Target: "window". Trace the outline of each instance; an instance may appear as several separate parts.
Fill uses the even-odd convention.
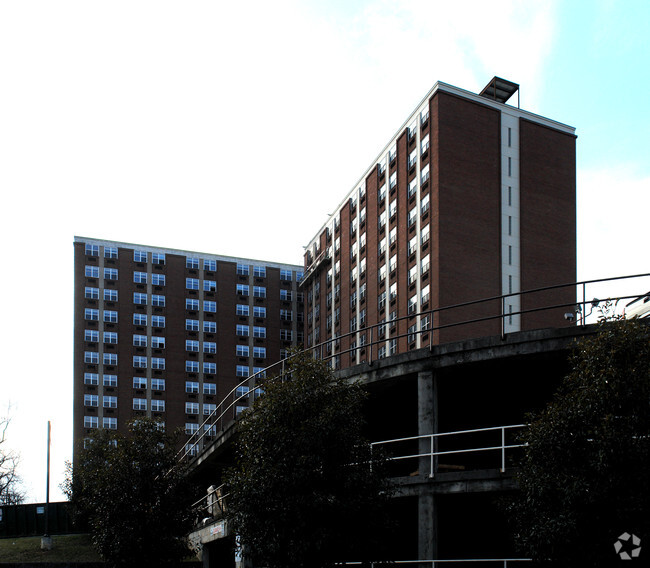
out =
[[[249,296],[249,286],[247,285],[241,284],[237,284],[236,287],[237,294],[243,296]]]
[[[265,338],[266,336],[266,327],[262,327],[254,326],[253,329],[253,336],[256,338]]]
[[[153,399],[151,401],[151,411],[154,412],[164,412],[165,410],[165,400]]]
[[[396,282],[392,284],[391,285],[389,291],[389,298],[391,301],[395,299],[397,296],[397,284]]]
[[[106,408],[117,408],[117,397],[115,396],[103,396],[103,407]]]
[[[266,277],[266,268],[262,266],[254,266],[253,270],[255,278],[256,277]]]
[[[378,202],[381,206],[381,202],[385,201],[386,195],[386,188],[385,184],[379,188],[378,193]]]
[[[396,145],[395,145],[389,149],[389,162],[394,162],[392,161],[396,158],[396,154],[397,148],[396,150]]]
[[[393,218],[396,214],[397,210],[397,202],[396,200],[392,200],[389,204],[389,218]]]
[[[104,268],[104,279],[109,280],[118,280],[118,271],[117,269],[109,268]]]
[[[356,331],[357,327],[357,319],[356,315],[350,318],[350,332],[352,332]]]
[[[118,342],[118,334],[115,332],[104,332],[103,335],[103,343],[113,344],[117,344]]]
[[[292,341],[293,339],[293,332],[290,330],[281,329],[280,332],[280,339],[286,341]]]
[[[389,232],[388,243],[391,246],[396,242],[397,238],[397,227],[393,227]],[[382,255],[384,251],[385,253],[385,247],[383,252],[382,250]]]
[[[204,300],[203,304],[203,308],[205,312],[207,312],[216,313],[217,309],[217,305],[215,301],[212,301]]]
[[[385,307],[386,301],[386,291],[384,291],[378,295],[378,309],[380,310]]]
[[[430,326],[430,317],[431,316],[427,315],[426,316],[422,316],[420,322],[420,329],[423,331],[428,330]]]
[[[364,300],[366,295],[367,283],[364,282],[359,288],[359,300],[362,301]]]
[[[147,399],[138,398],[134,398],[133,401],[133,409],[136,410],[146,411],[147,409]]]
[[[421,154],[424,154],[429,148],[429,134],[426,134],[424,138],[421,140],[421,144],[420,148]]]
[[[424,184],[429,178],[429,163],[422,168],[421,173],[421,183]]]
[[[296,271],[296,281],[299,282],[303,279],[304,273],[303,271],[299,270],[300,271]]]
[[[421,230],[421,245],[425,243],[429,240],[430,228],[428,224]]]
[[[159,286],[165,286],[166,282],[166,278],[164,274],[157,274],[155,273],[151,275],[151,279],[152,285]]]
[[[145,251],[138,250],[134,250],[134,261],[137,262],[147,262],[147,252]]]
[[[133,295],[133,303],[137,305],[146,305],[147,303],[147,294],[145,293],[141,293],[135,292]]]
[[[84,295],[86,299],[99,299],[99,290],[98,288],[90,287],[85,287],[85,295]]]
[[[253,347],[253,357],[256,358],[266,358],[266,348],[264,347]]]
[[[103,417],[102,423],[104,429],[110,429],[114,430],[117,429],[117,418],[113,417]]]
[[[206,259],[205,261],[204,259],[204,270],[209,271],[216,271],[217,267],[217,263],[216,260],[210,260]]]
[[[236,398],[241,398],[243,399],[248,398],[250,390],[248,386],[238,386],[236,390]]]
[[[245,325],[241,325],[239,324],[237,325],[236,326],[236,334],[239,336],[248,336],[249,334],[249,326]]]
[[[389,186],[391,190],[397,185],[397,172],[395,171],[390,175],[389,182]]]
[[[98,428],[98,417],[94,416],[84,416],[84,428]]]
[[[217,329],[217,325],[216,322],[212,321],[204,321],[203,324],[203,331],[207,333],[216,333]]]
[[[292,292],[289,290],[280,289],[280,299],[284,301],[291,301],[292,299]]]
[[[185,350],[189,352],[199,352],[199,341],[197,340],[186,340],[185,345]]]
[[[359,326],[360,328],[365,327],[366,315],[366,310],[365,308],[361,310],[359,314]]]
[[[281,269],[280,272],[280,280],[285,281],[292,281],[292,271],[290,270],[285,270]]]
[[[409,240],[408,245],[408,255],[409,255],[413,254],[416,250],[418,241],[418,237],[417,235],[415,236]]]
[[[280,312],[280,319],[283,321],[292,321],[292,311],[290,310],[281,309]]]
[[[147,358],[143,356],[133,356],[133,367],[136,368],[141,368],[146,369],[147,367]]]
[[[143,377],[133,377],[133,388],[136,389],[146,389],[147,387],[147,379]]]
[[[154,328],[164,328],[166,323],[165,316],[160,316],[152,315],[151,319],[151,323]]]
[[[85,276],[91,278],[99,278],[99,267],[95,266],[86,265],[85,268]]]
[[[186,423],[185,426],[185,433],[189,435],[193,435],[194,434],[198,431],[199,425],[195,423]]]
[[[93,364],[98,364],[99,362],[99,356],[98,352],[85,351],[84,354],[84,363]]]
[[[103,320],[104,322],[113,323],[117,323],[118,319],[118,312],[116,311],[105,310],[103,313]]]
[[[204,342],[203,345],[203,349],[204,353],[216,353],[217,349],[216,344],[216,342]]]
[[[104,374],[103,377],[103,386],[106,387],[117,387],[117,375],[109,374]]]
[[[417,190],[417,176],[410,181],[412,182],[409,182],[408,191],[408,197],[409,199],[414,196]]]
[[[417,310],[417,294],[416,294],[409,298],[408,303],[408,313],[411,314],[416,312]]]
[[[408,216],[407,223],[409,227],[413,225],[416,221],[417,215],[417,207],[414,207],[409,211]]]
[[[395,254],[390,257],[389,264],[389,272],[391,272],[391,273],[396,270],[397,264],[397,255]]]
[[[430,195],[428,194],[422,198],[421,203],[421,213],[423,214],[427,211],[428,211],[430,199]]]
[[[185,306],[186,310],[195,311],[199,310],[199,300],[197,299],[193,299],[187,298],[185,302]]]
[[[139,326],[146,326],[147,324],[147,315],[145,314],[134,313],[133,316],[133,324]]]
[[[151,367],[152,369],[163,370],[165,369],[165,358],[156,357],[152,357],[151,360]]]
[[[186,289],[193,290],[199,290],[199,279],[193,278],[186,278]]]
[[[409,125],[408,130],[408,137],[409,141],[413,139],[415,137],[417,130],[417,121],[415,120]]]
[[[236,307],[236,314],[242,316],[248,316],[249,314],[249,305],[237,304]]]
[[[206,291],[212,292],[216,292],[216,281],[210,280],[204,280],[203,285],[203,290]]]
[[[187,257],[186,260],[186,268],[193,269],[199,269],[199,259],[197,258],[191,257]]]
[[[379,347],[378,352],[378,358],[381,359],[385,358],[386,356],[386,347],[387,346],[383,345]]]
[[[384,211],[379,215],[378,220],[378,225],[379,229],[380,229],[385,226],[387,218],[387,213],[388,212]]]
[[[90,342],[98,342],[99,340],[99,332],[95,330],[85,330],[84,333],[84,340]]]
[[[203,365],[203,372],[207,374],[216,374],[216,363],[212,362],[204,362]]]
[[[266,287],[258,286],[254,286],[254,297],[261,298],[266,298]]]
[[[164,295],[160,295],[154,294],[152,296],[152,306],[157,307],[165,307],[166,303],[166,299]]]
[[[89,321],[99,321],[99,310],[93,310],[87,307],[84,311],[84,319],[88,320]]]
[[[117,259],[118,257],[118,251],[117,247],[109,247],[105,246],[104,249],[104,258]]]
[[[418,273],[418,268],[417,264],[409,269],[408,278],[408,283],[411,284],[417,279]]]
[[[152,253],[152,264],[165,264],[165,254],[163,253]]]
[[[203,383],[203,393],[207,395],[216,395],[216,383]]]
[[[421,273],[424,274],[429,270],[430,256],[428,253],[426,256],[422,258],[421,263]]]
[[[199,371],[199,363],[196,361],[186,361],[185,364],[185,371],[187,372],[198,373]]]
[[[207,403],[203,403],[203,414],[204,416],[208,416],[213,413],[216,409],[216,404]]]
[[[185,386],[185,392],[188,393],[192,394],[199,393],[199,382],[193,381],[186,381]]]
[[[98,395],[85,394],[84,397],[84,406],[93,407],[97,407],[98,405]]]
[[[84,373],[84,384],[89,385],[98,385],[99,383],[99,378],[98,374],[94,373]]]
[[[238,275],[242,275],[245,276],[249,275],[249,265],[237,264],[236,272]]]
[[[151,386],[152,390],[163,391],[165,390],[165,379],[157,378],[152,378],[151,381]]]
[[[99,247],[98,245],[86,244],[85,247],[85,254],[89,256],[99,256]]]
[[[240,357],[248,357],[249,355],[249,346],[241,345],[237,345],[236,348],[236,355]]]
[[[146,272],[134,272],[133,275],[133,279],[134,283],[139,283],[146,284],[148,276]]]
[[[387,266],[388,265],[384,264],[379,268],[378,275],[378,282],[383,282],[386,278],[387,270]]]
[[[118,291],[113,289],[104,289],[103,293],[103,297],[105,301],[118,301]]]
[[[417,160],[417,149],[415,149],[409,154],[408,163],[408,169],[412,168],[415,164]]]
[[[422,304],[426,304],[429,300],[430,292],[430,286],[428,285],[421,290],[421,302]]]
[[[236,368],[236,376],[241,377],[248,377],[249,375],[249,366],[237,365]]]
[[[191,414],[198,415],[199,413],[199,404],[196,402],[186,402],[185,405],[185,413],[187,414]],[[197,428],[198,430],[198,426],[197,424]]]
[[[253,314],[255,318],[266,318],[266,307],[257,306],[253,306]]]

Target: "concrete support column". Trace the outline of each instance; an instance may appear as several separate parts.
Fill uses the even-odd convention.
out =
[[[418,495],[418,560],[431,560],[437,558],[437,513],[435,500],[432,487],[428,484],[423,484]],[[437,379],[431,371],[419,372],[417,380],[418,412],[418,435],[426,436],[438,432],[438,420]],[[419,474],[426,477],[436,472],[437,458],[431,459],[430,452],[437,450],[437,442],[433,440],[433,448],[431,438],[427,437],[419,440],[419,454],[426,454],[419,459]]]

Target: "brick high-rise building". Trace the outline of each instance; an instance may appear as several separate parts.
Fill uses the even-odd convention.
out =
[[[355,332],[325,348],[337,367],[344,367],[366,360],[365,346],[373,340],[375,358],[434,343],[501,333],[502,319],[491,319],[460,327],[425,330],[464,320],[486,318],[504,313],[505,332],[562,325],[564,308],[541,312],[529,311],[552,295],[555,303],[575,303],[575,290],[570,288],[532,295],[516,295],[532,288],[576,282],[575,129],[505,103],[519,85],[495,77],[479,96],[443,83],[436,83],[310,242],[305,255],[305,277],[306,347]],[[506,294],[516,294],[503,300],[427,315],[421,313],[438,308]],[[366,327],[386,322],[374,329],[372,338]]]
[[[297,288],[303,267],[276,263],[77,237],[74,243],[75,297],[74,302],[74,449],[95,428],[123,430],[128,420],[142,416],[160,417],[168,429],[184,428],[188,434],[193,433],[224,396],[244,378],[282,358],[289,347],[302,343],[303,323],[302,293]]]

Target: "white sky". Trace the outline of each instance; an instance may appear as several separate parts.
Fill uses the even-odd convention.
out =
[[[77,235],[300,264],[304,246],[437,79],[477,93],[495,74],[521,84],[521,107],[578,128],[578,218],[579,278],[593,278],[650,271],[647,248],[650,181],[647,141],[650,131],[647,98],[650,87],[646,25],[650,17],[650,3],[639,1],[503,2],[459,1],[452,4],[421,0],[246,1],[3,0],[0,4],[0,189],[3,201],[0,229],[2,237],[0,413],[12,415],[9,445],[23,454],[21,469],[30,502],[45,500],[46,420],[53,422],[52,500],[63,498],[58,489],[72,446],[72,365],[73,235]]]

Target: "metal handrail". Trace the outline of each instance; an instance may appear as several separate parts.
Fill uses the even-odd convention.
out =
[[[388,566],[402,564],[430,564],[432,568],[439,566],[443,566],[447,564],[471,563],[498,563],[505,568],[512,565],[513,562],[532,562],[531,558],[500,558],[498,559],[439,559],[409,560],[398,560],[370,562],[369,564],[370,568],[380,568],[384,566]],[[347,562],[337,563],[337,566],[357,566],[369,563],[358,562]]]
[[[435,473],[435,458],[442,455],[448,455],[487,451],[501,450],[501,466],[500,471],[505,473],[506,467],[505,454],[506,450],[525,446],[527,444],[506,444],[505,439],[506,430],[526,428],[527,424],[515,424],[502,426],[436,433],[392,439],[374,442],[370,444],[372,450],[376,447],[395,443],[418,440],[429,440],[429,451],[419,452],[415,454],[409,454],[394,456],[388,456],[386,461],[397,461],[406,459],[423,458],[429,458],[430,462],[429,477],[433,478]],[[442,437],[455,435],[468,434],[493,431],[501,431],[501,444],[499,445],[458,449],[454,450],[434,451],[437,439]]]
[[[579,325],[584,325],[586,305],[610,301],[617,302],[621,300],[635,298],[644,293],[646,289],[641,293],[632,295],[618,296],[600,299],[586,300],[586,285],[650,277],[650,272],[631,275],[588,280],[578,282],[541,287],[519,292],[489,297],[414,313],[385,322],[373,324],[354,331],[348,332],[302,350],[295,355],[311,352],[318,355],[317,359],[328,360],[361,349],[368,348],[368,364],[373,364],[373,347],[390,340],[397,340],[404,337],[429,333],[428,349],[433,348],[433,332],[444,329],[499,319],[502,323],[502,335],[506,335],[503,328],[507,317],[567,307],[579,307],[582,317]],[[434,316],[446,311],[499,301],[500,307],[507,298],[521,296],[570,287],[582,287],[582,301],[567,303],[554,303],[540,307],[524,309],[510,313],[503,313],[433,326],[395,335],[386,334],[378,338],[380,328],[397,326],[400,322],[412,319],[417,316],[429,316],[433,322]],[[241,400],[249,397],[248,393],[236,397],[236,392],[239,387],[252,385],[252,389],[275,377],[270,375],[277,372],[277,376],[283,377],[294,355],[274,363],[247,377],[230,390],[219,403],[216,408],[201,424],[196,432],[191,435],[177,455],[179,461],[194,456],[196,447],[200,451],[206,437],[211,437],[213,431],[225,432],[225,418]],[[365,344],[334,353],[336,343],[366,331],[369,331],[370,340]],[[322,356],[328,345],[332,346],[330,350],[333,353]],[[233,416],[232,422],[236,420],[237,416]]]

